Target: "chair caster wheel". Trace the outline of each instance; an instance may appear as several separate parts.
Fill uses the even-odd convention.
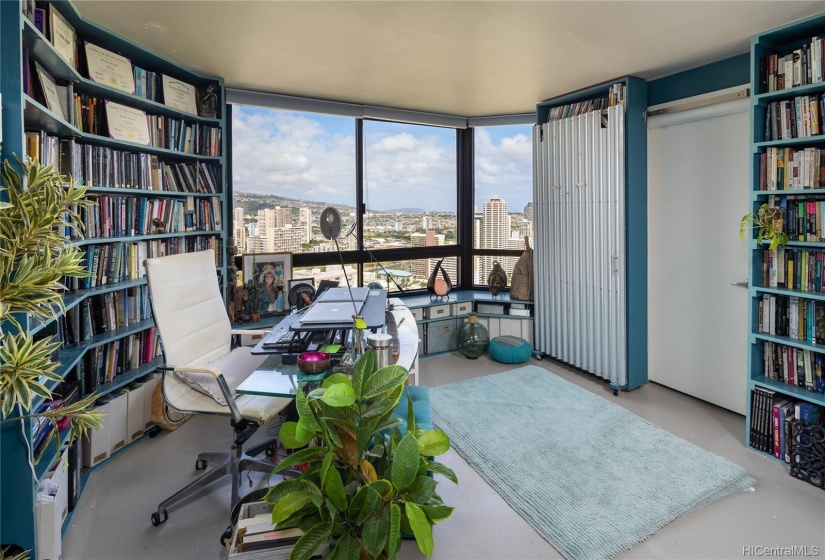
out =
[[[265,453],[266,457],[270,458],[274,456],[276,452],[276,448],[274,446],[270,446],[265,449]]]
[[[615,396],[618,396],[619,393],[618,390],[614,389],[613,391],[613,395]]]
[[[163,523],[168,519],[168,514],[166,510],[162,510],[162,517],[156,512],[151,515],[151,520],[153,527],[157,527]]]
[[[224,532],[221,536],[220,541],[221,546],[226,546],[227,541],[232,537],[232,533],[231,526],[224,531]]]
[[[195,470],[197,471],[206,469],[207,467],[207,462],[206,460],[198,459],[200,460],[196,460]]]

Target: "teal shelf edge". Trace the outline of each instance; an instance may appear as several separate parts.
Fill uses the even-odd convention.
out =
[[[756,286],[752,286],[753,291],[757,293],[770,293],[815,300],[825,301],[825,293],[819,293],[792,289],[767,287],[754,285]]]
[[[176,191],[162,191],[146,189],[139,189],[124,187],[109,187],[96,186],[92,187],[87,187],[87,193],[92,193],[126,195],[149,196],[157,198],[160,197],[207,197],[211,198],[213,197],[222,198],[223,193],[196,193]]]
[[[787,189],[789,190],[753,191],[751,193],[751,200],[766,198],[769,196],[788,196],[811,195],[825,195],[825,189]]]
[[[221,119],[201,117],[169,107],[164,104],[113,88],[105,84],[101,84],[83,76],[73,68],[69,64],[54,48],[47,38],[35,28],[33,23],[26,17],[22,15],[24,45],[30,49],[30,59],[36,60],[50,76],[57,79],[73,82],[75,91],[79,93],[96,94],[116,102],[124,102],[133,107],[149,111],[154,114],[161,114],[190,121],[194,121],[212,126],[221,126]]]
[[[151,234],[138,236],[124,237],[92,238],[86,238],[82,240],[72,241],[75,245],[79,246],[104,243],[106,244],[119,241],[124,242],[132,242],[146,240],[160,239],[181,237],[214,236],[223,237],[223,230],[199,231],[178,232],[159,234]]]
[[[752,332],[753,342],[756,340],[761,340],[790,346],[805,350],[810,350],[819,353],[825,353],[825,345],[821,345],[787,337],[774,335],[758,332]]]
[[[117,282],[65,294],[63,299],[66,310],[73,308],[81,302],[89,297],[138,286],[145,285],[146,280],[144,276],[139,278],[125,281]]]
[[[808,84],[794,87],[790,89],[781,90],[772,92],[762,93],[752,96],[752,103],[755,105],[797,97],[798,96],[816,94],[825,91],[825,82],[817,82],[819,83]]]
[[[800,387],[790,385],[774,380],[767,378],[763,374],[751,380],[753,384],[763,387],[821,406],[825,406],[825,394],[816,392],[809,391]]]
[[[790,241],[784,246],[787,247],[812,248],[825,248],[825,242],[792,241]],[[768,249],[768,241],[764,241],[761,248],[756,246],[756,241],[752,239],[751,242],[751,249]]]
[[[58,136],[71,136],[90,143],[103,145],[114,148],[153,154],[179,160],[216,161],[222,161],[221,155],[214,156],[202,155],[124,141],[84,132],[69,123],[27,95],[22,95],[25,104],[24,115],[24,122],[27,129],[32,128],[45,131]]]
[[[477,316],[483,318],[497,318],[519,320],[532,320],[535,318],[532,316],[524,316],[504,314],[475,313]]]
[[[54,437],[43,452],[37,463],[34,464],[35,470],[35,475],[38,482],[42,479],[58,455],[59,451],[69,439],[72,430],[68,428],[58,433],[58,437]]]
[[[812,145],[825,144],[825,135],[820,134],[820,135],[789,139],[777,140],[754,142],[752,145],[755,151],[760,148],[789,146],[806,145]]]

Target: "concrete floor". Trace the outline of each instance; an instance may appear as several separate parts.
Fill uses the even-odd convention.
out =
[[[654,424],[744,467],[759,483],[752,491],[742,492],[674,521],[618,558],[737,558],[776,554],[755,547],[808,547],[809,555],[825,555],[825,492],[790,477],[782,465],[744,448],[744,417],[652,383],[614,398],[604,382],[593,376],[577,372],[553,361],[530,361],[625,408]],[[63,560],[227,558],[218,541],[228,523],[229,483],[222,480],[198,498],[169,510],[169,521],[155,529],[149,518],[159,502],[195,477],[194,462],[197,452],[229,449],[230,431],[225,418],[196,416],[176,431],[138,442],[92,474],[63,541]],[[447,504],[457,507],[451,518],[435,526],[433,559],[529,559],[562,558],[453,450],[439,459],[457,472],[459,487],[441,479],[438,490]],[[511,369],[486,357],[470,362],[456,353],[421,360],[421,385],[434,386]],[[407,559],[423,557],[413,542],[404,541],[400,557]],[[479,419],[480,428],[508,411],[490,411],[490,417]],[[253,486],[258,487],[266,482],[264,475],[253,474]],[[253,442],[266,436],[261,429]]]

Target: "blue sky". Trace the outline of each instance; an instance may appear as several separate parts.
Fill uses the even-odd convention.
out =
[[[236,191],[270,194],[315,201],[354,205],[355,159],[354,118],[237,106],[233,106],[233,183]],[[382,210],[415,206],[427,210],[455,211],[455,134],[451,129],[366,120],[365,124],[367,208]],[[476,202],[480,208],[483,202],[497,195],[508,201],[511,211],[521,211],[525,203],[532,199],[532,174],[530,126],[476,128]]]

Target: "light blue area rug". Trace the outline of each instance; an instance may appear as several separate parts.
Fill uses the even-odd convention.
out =
[[[511,371],[431,388],[431,398],[434,423],[450,435],[453,447],[491,486],[555,548],[567,559],[611,558],[641,542],[674,519],[756,484],[744,469],[671,434],[610,402],[533,365]]]

